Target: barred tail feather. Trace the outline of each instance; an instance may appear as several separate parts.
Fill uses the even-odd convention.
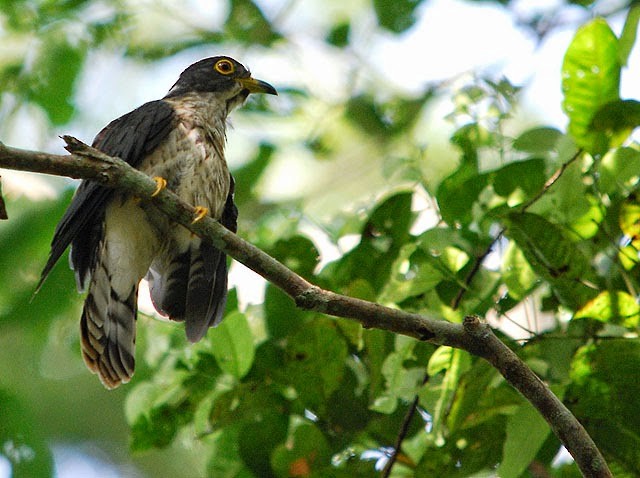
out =
[[[137,282],[131,286],[129,294],[125,297],[121,297],[112,287],[106,268],[101,263],[95,268],[81,318],[81,341],[83,358],[87,366],[92,372],[97,374],[102,382],[107,388],[111,389],[129,381],[134,372],[135,322],[136,318],[138,289]]]

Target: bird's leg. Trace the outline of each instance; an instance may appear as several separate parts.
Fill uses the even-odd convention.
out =
[[[209,212],[209,208],[202,206],[195,206],[194,211],[195,218],[192,220],[192,224],[197,222],[204,218]]]
[[[151,194],[151,197],[154,197],[158,195],[162,190],[166,188],[167,184],[167,180],[160,176],[156,176],[152,178],[156,183],[156,187],[155,191]]]

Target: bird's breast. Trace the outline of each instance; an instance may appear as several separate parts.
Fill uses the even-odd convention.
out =
[[[179,122],[163,143],[147,157],[141,166],[141,170],[150,176],[161,176],[167,180],[167,186],[189,204],[207,207],[210,211],[211,216],[217,219],[221,216],[226,198],[229,192],[230,182],[229,172],[224,157],[224,131],[221,136],[214,130],[199,126],[190,121]]]

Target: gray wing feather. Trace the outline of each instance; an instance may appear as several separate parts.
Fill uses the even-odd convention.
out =
[[[70,205],[55,230],[51,245],[51,250],[36,290],[40,288],[50,271],[69,245],[72,244],[71,262],[76,274],[77,284],[80,291],[86,287],[91,270],[95,267],[97,249],[102,236],[105,206],[113,194],[113,190],[90,181],[82,181]],[[111,156],[119,157],[135,167],[139,165],[144,157],[159,145],[169,133],[174,123],[174,111],[169,104],[161,100],[157,100],[145,104],[133,111],[111,122],[94,139],[92,146]]]
[[[173,320],[185,321],[186,337],[192,342],[197,342],[205,335],[209,327],[217,325],[223,318],[227,296],[227,259],[224,253],[204,240],[196,240],[187,251],[175,255],[163,266],[156,265],[156,269],[151,270],[148,277],[150,281],[152,300],[157,310]],[[226,228],[234,232],[237,230],[237,209],[233,200],[234,182],[231,176],[230,189],[220,221]]]

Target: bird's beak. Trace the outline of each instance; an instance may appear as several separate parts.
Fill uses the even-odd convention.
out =
[[[260,93],[276,95],[278,94],[276,90],[273,86],[268,83],[261,80],[258,80],[251,77],[245,78],[236,78],[236,80],[243,88],[247,90],[251,93]]]

